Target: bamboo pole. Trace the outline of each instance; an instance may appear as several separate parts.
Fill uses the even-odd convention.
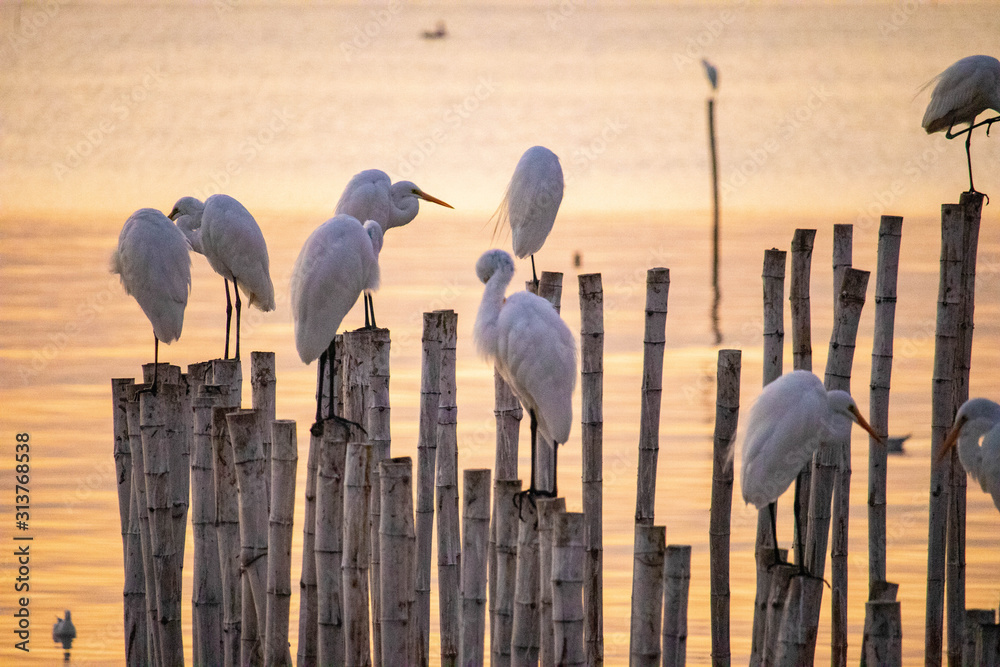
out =
[[[603,494],[602,487],[603,465],[603,360],[604,336],[603,292],[601,274],[585,274],[578,277],[581,315],[581,403],[582,479],[583,511],[586,523],[585,543],[586,559],[584,586],[585,623],[584,628],[586,659],[588,665],[597,666],[603,665],[604,646],[603,625]]]
[[[348,442],[361,439],[359,434],[352,434],[353,426],[347,426],[334,420],[326,420],[324,424],[324,431],[318,447],[315,477],[315,531],[313,541],[316,611],[316,633],[314,658],[311,664],[322,665],[344,665],[346,651],[344,598],[342,573],[344,542],[344,480]]]
[[[516,585],[516,566],[518,511],[514,503],[514,497],[521,489],[521,481],[496,479],[494,483],[494,511],[493,522],[496,527],[496,571],[495,600],[492,604],[493,608],[493,620],[491,630],[491,666],[496,667],[508,667],[511,663],[511,645],[514,598]]]
[[[346,647],[344,664],[350,667],[371,665],[369,625],[368,570],[369,557],[367,540],[368,528],[369,487],[370,445],[352,438],[347,447],[344,499],[343,563],[342,567],[344,603],[343,608]],[[348,397],[345,393],[345,405]]]
[[[551,552],[554,520],[556,515],[565,512],[565,498],[542,498],[537,501],[539,542],[539,556],[540,566],[539,571],[540,593],[539,597],[540,639],[539,661],[542,667],[552,667],[555,663],[554,629],[552,615],[552,577]]]
[[[869,602],[895,602],[899,588],[898,584],[882,581],[872,582],[869,591]],[[861,648],[861,659],[860,663],[861,667],[868,667],[867,657],[867,646],[869,639],[867,629],[863,634]],[[870,623],[866,611],[866,624]]]
[[[494,369],[496,437],[495,470],[494,485],[499,481],[512,481],[517,479],[517,470],[519,427],[523,414],[523,410],[517,398],[498,372]],[[498,491],[495,487],[491,515],[490,538],[488,554],[489,621],[491,638],[496,634],[496,616],[495,612],[497,596],[496,585],[499,577],[498,570],[496,524],[500,511],[498,504]]]
[[[773,249],[765,251],[762,275],[763,287],[763,386],[781,376],[783,369],[783,350],[784,336],[783,309],[786,251]],[[769,510],[765,509],[758,512],[755,548],[756,575],[756,586],[754,616],[752,631],[750,665],[761,665],[766,633],[767,603],[770,590],[770,572],[777,555],[773,550],[774,539],[772,532]]]
[[[540,573],[539,550],[536,508],[529,502],[524,502],[519,512],[518,533],[515,572],[515,584],[512,626],[511,665],[526,667],[538,664],[540,646],[539,617]]]
[[[380,489],[381,500],[380,526],[382,555],[379,562],[382,569],[381,578],[382,648],[381,655],[385,665],[414,665],[412,640],[413,634],[410,628],[412,607],[412,594],[414,590],[415,540],[412,489],[412,459],[408,457],[398,458],[389,458],[381,460]]]
[[[435,476],[437,449],[437,418],[440,400],[441,339],[443,324],[443,314],[439,311],[423,313],[420,415],[419,413],[416,524],[417,556],[416,579],[416,604],[414,629],[418,664],[427,664],[429,657],[431,570],[433,536]]]
[[[810,295],[811,269],[811,261],[816,229],[796,229],[791,244],[792,258],[789,297],[792,331],[793,370],[812,370],[811,313]],[[808,503],[801,503],[794,513],[795,530],[793,536],[793,550],[796,564],[802,565],[804,546],[799,543],[799,535],[803,536],[807,533],[808,519]],[[796,479],[796,496],[801,499],[809,497],[811,478],[811,463],[807,463]]]
[[[634,536],[633,563],[633,594],[631,601],[629,650],[629,663],[631,667],[648,666],[655,667],[661,663],[661,626],[663,609],[665,542],[666,528],[662,526],[637,525]],[[557,637],[556,646],[560,645]]]
[[[662,667],[683,667],[686,663],[687,616],[690,575],[691,545],[667,545],[665,553],[664,568],[663,597]]]
[[[462,579],[461,584],[462,601],[461,634],[459,652],[459,664],[463,667],[481,667],[484,663],[485,654],[484,649],[485,619],[487,596],[487,563],[490,517],[490,489],[491,469],[464,470],[463,481]]]
[[[318,663],[318,628],[317,557],[315,549],[315,533],[318,519],[316,502],[317,488],[317,481],[322,435],[318,435],[312,427],[310,433],[305,483],[302,560],[300,582],[297,659],[296,664],[300,667],[315,667]],[[339,568],[333,572],[334,577],[339,575]]]
[[[216,498],[213,465],[212,426],[212,409],[224,399],[226,388],[218,385],[202,384],[193,402],[194,428],[191,457],[191,515],[194,551],[193,565],[192,628],[198,628],[192,639],[193,662],[198,665],[221,665],[224,652],[222,603],[223,599],[218,540],[216,526]]]
[[[272,425],[276,418],[276,383],[275,356],[274,352],[252,351],[251,356],[251,382],[252,392],[251,405],[253,409],[260,411],[262,416],[260,425],[265,464],[265,477],[268,503],[271,495],[270,485],[272,477],[271,471]]]
[[[389,458],[391,441],[389,384],[390,374],[390,331],[383,328],[370,330],[369,347],[370,357],[366,365],[368,369],[365,408],[368,433],[372,456],[370,468],[372,491],[370,495],[370,584],[372,607],[372,633],[373,665],[380,667],[383,663],[382,654],[381,569],[380,560],[381,490],[381,461]]]
[[[238,488],[233,450],[229,442],[229,434],[226,416],[234,408],[217,406],[212,408],[212,431],[213,465],[215,488],[216,526],[222,584],[223,616],[223,650],[224,664],[233,665],[240,661],[242,637],[242,591],[240,569],[240,554]]]
[[[787,549],[779,549],[779,560],[783,562],[772,569],[765,624],[766,631],[764,643],[762,660],[765,665],[775,665],[780,648],[781,620],[783,615],[792,578],[796,576],[799,572],[798,566],[787,564]]]
[[[779,630],[777,656],[774,663],[777,667],[798,667],[812,664],[812,660],[806,657],[809,652],[810,638],[815,636],[815,628],[809,615],[808,608],[820,609],[823,581],[817,578],[805,577],[792,577],[789,586]]]
[[[178,552],[174,532],[173,508],[176,473],[172,473],[171,468],[177,457],[172,452],[179,448],[184,438],[181,408],[184,389],[183,385],[158,382],[156,394],[149,392],[140,395],[140,426],[151,541],[150,545],[156,590],[157,618],[162,639],[160,657],[164,664],[183,664],[183,636],[181,618],[181,570],[184,555]]]
[[[192,532],[195,532],[194,490],[196,469],[195,462],[195,440],[198,436],[195,424],[195,404],[201,395],[201,389],[206,383],[206,379],[211,380],[211,361],[189,363],[187,372],[184,376],[186,386],[187,400],[184,408],[190,419],[190,423],[185,426],[188,436],[188,487],[184,500],[190,499],[190,512],[192,516]],[[191,636],[193,660],[201,664],[208,664],[204,657],[203,642],[200,635],[203,624],[196,609],[199,592],[197,588],[205,583],[194,577],[195,589],[192,596],[192,631]],[[209,407],[205,413],[201,433],[203,440],[203,462],[207,469],[207,473],[202,469],[201,474],[206,476],[211,484],[211,411]],[[216,606],[214,610],[218,620],[215,639],[219,641],[214,653],[221,656],[221,606]],[[217,544],[213,543],[212,547],[202,548],[199,555],[203,565],[208,553],[212,561],[217,561]],[[210,488],[205,497],[214,497],[214,488]],[[212,533],[214,541],[214,508],[213,506]],[[186,516],[185,524],[178,527],[186,532]],[[221,605],[221,590],[218,591],[218,600]],[[194,548],[196,554],[199,550],[197,544]],[[206,616],[204,621],[211,623]],[[214,631],[209,626],[208,631]]]
[[[272,432],[270,454],[271,492],[270,513],[268,531],[268,554],[266,621],[264,658],[267,665],[292,665],[291,655],[288,646],[290,601],[291,597],[291,553],[293,534],[296,471],[298,458],[297,454],[296,423],[291,420],[272,420]]]
[[[445,667],[457,664],[460,636],[461,593],[460,589],[461,559],[461,545],[458,488],[457,416],[456,391],[456,367],[457,313],[445,310],[442,314],[441,360],[437,438],[437,470],[436,480],[437,542],[441,663]]]
[[[707,99],[707,115],[712,183],[713,216],[712,239],[712,278],[713,298],[711,316],[715,344],[719,345],[723,341],[719,325],[719,317],[718,313],[721,298],[719,281],[720,265],[720,220],[718,174],[718,159],[716,142],[714,104],[715,100],[714,95]],[[716,86],[713,82],[713,91]]]
[[[888,436],[888,423],[897,281],[902,225],[902,217],[882,215],[880,222],[875,300],[875,317],[871,371],[869,410],[869,423],[884,441]],[[869,600],[875,582],[886,581],[886,519],[887,447],[874,446],[873,438],[869,446],[868,494]]]
[[[125,560],[124,595],[126,663],[129,667],[144,667],[158,664],[155,607],[155,592],[150,551],[149,520],[145,484],[143,452],[140,427],[139,389],[144,385],[131,384],[126,391],[126,410],[129,447],[131,455],[131,506],[129,520],[128,554]]]
[[[977,638],[975,663],[981,667],[996,667],[1000,666],[1000,625],[990,624],[982,624]]]
[[[902,648],[901,607],[899,601],[867,601],[866,608],[865,635],[866,639],[864,661],[869,665],[875,665],[889,667],[898,667],[902,665]]]
[[[129,441],[127,415],[127,405],[129,388],[135,385],[134,378],[112,378],[113,434],[113,453],[115,464],[123,553],[123,562],[128,556],[128,541],[132,491],[131,486],[132,458]]]
[[[853,243],[853,224],[833,224],[833,295],[835,307],[838,302],[841,285],[845,271],[852,267]]]
[[[976,650],[977,638],[981,631],[979,626],[991,624],[995,623],[995,613],[993,609],[967,609],[965,612],[965,633],[961,664],[965,667],[977,667],[976,662]]]
[[[585,555],[584,538],[584,519],[581,513],[564,512],[555,516],[553,528],[552,557],[553,622],[554,628],[555,664],[562,666],[581,665],[585,664],[583,645],[583,608],[582,593]]]
[[[665,332],[669,287],[669,268],[655,268],[647,271],[646,307],[643,361],[643,376],[641,394],[641,413],[636,510],[636,525],[652,525],[654,519],[655,491],[659,438]]]
[[[262,632],[266,629],[266,602],[268,542],[267,486],[265,482],[265,463],[260,424],[263,416],[258,410],[241,410],[226,415],[233,449],[239,495],[240,568],[242,573],[242,613],[244,628],[248,618],[253,618],[258,632],[250,637],[244,632],[241,644],[241,664],[263,664]]]
[[[956,369],[960,348],[962,303],[961,299],[964,230],[963,212],[960,205],[946,204],[942,206],[942,237],[932,393],[931,465],[928,522],[928,555],[925,621],[925,664],[929,667],[942,665],[944,603],[947,541],[946,537],[949,500],[951,468],[956,464],[957,456],[939,458],[944,439],[953,422],[955,411]]]
[[[734,479],[734,469],[733,465],[735,438],[738,422],[741,367],[741,350],[720,350],[718,356],[716,414],[714,437],[712,489],[710,519],[710,541],[709,546],[710,564],[712,663],[716,666],[729,665],[731,660],[730,633],[730,590],[729,577],[732,494]]]

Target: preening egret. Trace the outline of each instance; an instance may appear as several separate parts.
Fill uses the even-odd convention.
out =
[[[134,297],[152,325],[154,334],[154,377],[152,388],[155,392],[158,363],[158,345],[161,340],[167,345],[181,336],[183,317],[191,283],[188,244],[182,232],[160,211],[146,207],[133,213],[125,223],[120,234],[117,249],[112,253],[110,267],[111,272],[119,275],[126,293]]]
[[[225,359],[229,358],[230,329],[232,314],[232,302],[230,298],[228,284],[233,281],[236,306],[236,332],[235,359],[240,359],[240,327],[241,313],[240,286],[248,296],[250,305],[266,312],[274,310],[275,303],[273,287],[269,273],[269,258],[263,234],[254,218],[241,203],[228,195],[219,194],[208,197],[204,203],[193,197],[184,197],[178,200],[169,216],[184,234],[195,251],[204,255],[214,270],[223,277],[227,300],[226,317]]]
[[[970,149],[972,129],[987,124],[987,137],[993,123],[1000,120],[1000,115],[975,124],[976,117],[981,113],[990,109],[1000,112],[1000,61],[990,55],[976,55],[960,59],[941,73],[925,86],[936,83],[922,121],[922,126],[928,134],[947,129],[946,138],[951,139],[967,133],[965,145],[967,156],[971,192],[976,192],[973,184]],[[968,123],[969,127],[953,133],[954,124]]]
[[[369,220],[362,224],[352,216],[340,214],[323,223],[308,237],[294,265],[291,281],[291,297],[296,345],[301,360],[307,365],[319,357],[317,389],[317,428],[321,421],[322,382],[325,364],[330,368],[330,400],[327,418],[336,418],[333,413],[334,403],[332,363],[334,358],[334,340],[341,322],[363,291],[376,290],[379,284],[378,256],[382,246],[383,230],[377,222]]]
[[[965,402],[958,411],[953,427],[942,446],[941,457],[943,457],[957,444],[960,461],[971,478],[979,483],[984,492],[989,493],[992,497],[995,505],[1000,511],[1000,405],[988,399],[982,398],[974,398]]]
[[[524,153],[517,164],[502,201],[495,215],[496,221],[494,237],[505,222],[509,222],[511,228],[514,254],[522,259],[530,255],[534,282],[538,283],[533,255],[540,250],[552,228],[563,196],[564,180],[558,156],[550,150],[542,146],[533,146]]]
[[[399,181],[393,184],[385,172],[375,169],[369,169],[361,172],[352,177],[341,196],[336,207],[335,214],[345,214],[353,217],[360,221],[374,220],[380,225],[383,233],[392,228],[406,225],[415,218],[419,210],[419,199],[453,209],[451,205],[424,192],[411,181]],[[371,294],[365,294],[365,310],[366,326],[376,327]],[[369,323],[369,309],[372,317]]]
[[[855,422],[880,441],[847,392],[837,390],[827,391],[818,377],[809,371],[796,370],[773,381],[764,388],[750,411],[742,452],[741,486],[744,500],[761,510],[767,506],[771,514],[775,555],[778,551],[776,533],[776,501],[787,489],[824,440],[849,437],[851,423]],[[796,513],[800,502],[795,499]],[[803,543],[800,535],[798,544]]]
[[[486,285],[474,328],[474,336],[479,353],[495,362],[495,367],[530,414],[532,465],[528,495],[556,496],[555,466],[553,470],[553,489],[546,491],[537,490],[534,465],[538,439],[555,447],[568,440],[572,419],[571,399],[576,379],[576,348],[573,336],[552,305],[545,299],[525,291],[516,292],[505,299],[505,291],[514,274],[514,260],[507,252],[496,249],[483,253],[476,265],[477,276]]]

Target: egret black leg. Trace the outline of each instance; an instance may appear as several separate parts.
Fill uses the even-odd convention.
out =
[[[157,389],[158,365],[158,338],[154,333],[154,377],[152,383],[151,392],[155,397]]]
[[[557,497],[557,462],[558,446],[559,446],[557,442],[553,442],[553,487],[551,493],[551,497]]]
[[[779,556],[779,551],[776,534],[776,502],[773,502],[768,505],[771,521],[772,535],[772,541],[774,552],[774,561],[776,565],[780,561]]]
[[[365,292],[363,296],[365,300],[365,328],[377,328],[374,312],[373,298],[370,293]],[[369,312],[370,314],[370,321],[369,318]]]
[[[328,352],[324,351],[319,357],[318,366],[317,389],[317,395],[316,416],[315,423],[318,425],[322,420],[322,414],[321,410],[323,390],[324,368],[326,361]]]
[[[334,373],[335,351],[335,336],[330,343],[327,351],[328,383],[329,399],[327,417],[332,419],[335,415],[335,392],[334,388],[335,380]]]
[[[974,187],[972,174],[971,161],[971,142],[972,128],[970,127],[966,141],[965,145],[967,156],[968,171],[970,180],[970,192],[976,192]]]
[[[241,311],[241,301],[238,288],[238,283],[234,278],[233,287],[236,305],[236,332],[235,355],[236,360],[240,360],[240,333]]]
[[[531,257],[533,280],[534,285],[537,287],[539,283],[539,280],[536,273],[534,257],[532,253]]]
[[[796,477],[794,491],[794,499],[793,503],[796,532],[795,559],[799,564],[800,568],[804,568],[804,542],[802,532],[802,523],[799,519],[801,515],[800,482]]]
[[[225,293],[227,306],[226,307],[226,325],[225,348],[224,359],[229,359],[230,330],[232,311],[232,304],[229,292],[228,280],[224,278]]]

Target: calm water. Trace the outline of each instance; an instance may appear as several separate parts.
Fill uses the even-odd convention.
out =
[[[861,7],[615,6],[575,2],[480,7],[470,4],[255,5],[222,1],[143,7],[60,3],[0,5],[0,286],[0,389],[4,443],[21,431],[31,433],[32,661],[49,664],[60,655],[47,638],[56,614],[71,608],[79,636],[72,654],[77,665],[122,661],[120,534],[111,450],[110,377],[134,376],[151,355],[150,326],[107,270],[108,257],[127,214],[146,205],[168,210],[180,195],[227,191],[253,210],[268,240],[279,309],[244,318],[244,345],[277,352],[279,417],[310,424],[314,374],[295,355],[288,304],[289,270],[307,234],[326,218],[350,175],[377,166],[455,204],[456,212],[427,206],[414,223],[387,236],[379,321],[392,330],[393,453],[415,456],[421,311],[453,307],[459,314],[460,466],[489,468],[493,461],[492,370],[473,353],[471,327],[481,290],[471,266],[492,241],[488,220],[522,151],[541,142],[561,155],[568,185],[558,223],[537,260],[542,268],[566,272],[562,315],[578,331],[576,272],[602,272],[605,291],[605,632],[608,664],[623,664],[627,654],[645,270],[656,265],[672,269],[656,513],[671,543],[693,545],[688,655],[694,665],[710,653],[707,538],[716,355],[709,318],[708,171],[704,115],[708,87],[699,62],[704,54],[721,69],[717,114],[723,190],[722,344],[743,349],[743,405],[756,398],[761,379],[760,265],[765,248],[787,248],[796,226],[819,229],[813,263],[814,368],[823,369],[830,328],[832,223],[855,223],[854,266],[874,270],[878,213],[904,215],[891,416],[893,434],[912,433],[906,456],[889,459],[889,578],[901,584],[906,662],[922,656],[930,402],[940,203],[955,200],[967,184],[962,146],[918,129],[928,93],[914,97],[922,84],[961,55],[991,52],[1000,24],[995,8],[892,3]],[[1000,241],[988,206],[981,236],[972,393],[997,396]],[[222,285],[202,257],[193,257],[193,283],[182,340],[163,350],[164,359],[181,365],[221,355]],[[986,496],[969,486],[968,607],[996,605],[996,512]],[[736,498],[733,519],[732,640],[735,663],[746,662],[752,609],[754,515]],[[859,651],[867,573],[865,440],[854,441],[850,611],[852,662]],[[858,340],[854,393],[866,412],[873,311],[871,289]],[[978,136],[973,151],[980,190],[996,193],[999,144]],[[561,455],[560,483],[571,509],[579,509],[579,429]],[[5,462],[3,534],[10,534],[13,473]],[[443,17],[450,38],[428,43],[417,36]],[[14,579],[8,556],[0,559],[0,578]],[[0,605],[11,607],[10,583],[3,584]],[[363,323],[359,310],[344,322],[351,329]],[[780,539],[788,544],[792,526],[781,526]],[[0,659],[13,655],[5,639]]]

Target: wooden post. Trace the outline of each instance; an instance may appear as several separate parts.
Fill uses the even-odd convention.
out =
[[[291,555],[293,531],[296,470],[298,458],[297,454],[296,423],[291,420],[272,420],[272,433],[270,453],[271,495],[268,535],[268,555],[266,622],[264,659],[266,665],[292,666],[292,661],[288,645],[291,590]]]
[[[334,420],[326,420],[317,453],[317,469],[315,473],[315,519],[313,575],[315,579],[314,598],[316,606],[316,626],[312,664],[319,665],[344,664],[346,647],[343,578],[345,473],[348,442],[360,440],[361,436],[355,432],[356,428]]]
[[[172,473],[170,465],[177,462],[175,451],[182,446],[185,439],[181,406],[184,389],[183,385],[158,382],[156,394],[149,392],[140,395],[140,425],[151,540],[150,545],[156,586],[157,620],[161,633],[160,658],[166,664],[183,664],[183,635],[181,621],[181,570],[184,555],[177,551],[178,545],[174,535],[173,505],[176,473]]]
[[[813,664],[807,656],[812,635],[814,641],[815,629],[811,624],[807,608],[820,609],[823,581],[808,577],[792,577],[790,582],[779,630],[777,656],[774,664],[779,667],[796,667]]]
[[[540,642],[539,659],[541,667],[552,667],[555,663],[554,629],[552,615],[552,578],[551,551],[554,520],[557,514],[565,512],[565,498],[542,498],[537,501],[539,541],[539,555],[540,567],[539,571],[540,593],[539,597],[540,613]]]
[[[519,429],[523,411],[517,398],[498,372],[494,370],[496,434],[496,447],[494,473],[494,489],[488,560],[489,618],[491,638],[497,633],[496,620],[497,582],[499,578],[497,550],[497,519],[501,512],[498,503],[498,490],[496,486],[497,481],[512,481],[518,478],[517,469]],[[508,508],[502,508],[505,513]]]
[[[431,578],[437,441],[437,422],[440,400],[441,341],[443,326],[442,311],[423,313],[423,322],[420,409],[419,418],[416,523],[417,556],[416,579],[416,604],[414,629],[417,654],[417,664],[427,664],[429,660]]]
[[[583,511],[586,523],[586,560],[584,586],[584,600],[585,620],[584,629],[586,660],[588,665],[599,667],[603,663],[604,647],[603,624],[603,537],[602,533],[603,511],[603,361],[604,337],[603,292],[601,274],[585,274],[578,277],[581,315],[581,403],[582,479]]]
[[[192,477],[194,473],[194,440],[195,436],[194,413],[194,403],[199,395],[201,388],[211,376],[211,361],[190,363],[183,377],[186,390],[185,403],[182,408],[185,412],[187,443],[186,464],[189,468],[185,477],[187,488],[183,491],[185,508],[192,513],[192,533],[194,530]],[[200,634],[202,625],[196,621],[194,607],[196,597],[192,594],[192,627],[191,638],[193,659],[202,645]],[[207,448],[208,475],[210,479],[211,456],[210,411],[208,409],[203,434]],[[182,511],[180,519],[184,524],[177,523],[175,527],[186,533],[186,515]],[[221,642],[215,654],[221,655]],[[219,618],[220,633],[217,638],[221,638],[221,616]],[[194,579],[196,587],[203,582]],[[192,507],[186,507],[189,499],[192,503]],[[215,611],[222,611],[220,606]],[[213,553],[217,550],[212,548]]]
[[[982,624],[977,638],[975,663],[981,667],[996,667],[1000,666],[1000,625],[990,624]]]
[[[782,375],[784,331],[783,316],[784,282],[786,258],[785,251],[772,249],[765,252],[762,276],[763,284],[763,385],[765,386]],[[770,590],[770,572],[776,557],[772,546],[774,542],[769,511],[765,509],[758,512],[755,548],[756,576],[756,586],[750,665],[761,665],[766,633],[767,603]]]
[[[274,352],[252,351],[251,356],[251,379],[252,395],[251,402],[252,408],[261,412],[261,433],[265,464],[265,477],[268,502],[271,496],[270,485],[272,476],[271,471],[272,423],[276,418],[276,385],[275,356]]]
[[[347,447],[344,499],[343,590],[344,601],[343,610],[346,643],[345,664],[351,667],[371,665],[369,625],[368,570],[369,559],[367,539],[368,528],[370,444],[352,439]]]
[[[462,601],[461,634],[459,653],[459,664],[465,667],[483,666],[485,656],[484,645],[487,586],[486,580],[490,517],[490,491],[491,471],[487,469],[464,470],[463,482],[462,579],[461,583]]]
[[[128,547],[129,521],[131,506],[131,479],[132,461],[128,434],[127,411],[127,397],[129,389],[135,382],[133,378],[114,378],[112,382],[113,434],[113,452],[116,473],[123,553],[123,559],[128,557]]]
[[[666,527],[637,525],[634,536],[633,565],[633,589],[635,593],[631,600],[629,655],[631,667],[649,666],[656,667],[661,663],[661,633],[662,627],[664,562],[666,547],[665,541]]]
[[[901,607],[899,601],[867,601],[866,606],[865,627],[864,631],[866,639],[864,660],[867,665],[891,667],[898,667],[902,665],[902,648]]]
[[[370,515],[370,564],[369,568],[372,609],[372,636],[373,664],[377,667],[383,665],[382,650],[381,571],[380,556],[381,494],[380,489],[381,461],[390,458],[391,435],[390,426],[390,397],[389,392],[390,370],[390,333],[388,329],[381,328],[370,330],[368,350],[370,356],[365,365],[367,369],[365,411],[369,442],[372,448],[371,474]]]
[[[729,665],[731,660],[730,633],[730,590],[729,579],[731,514],[734,477],[733,458],[738,421],[741,368],[741,350],[720,350],[718,357],[716,414],[714,442],[709,551],[710,561],[712,664],[719,667]]]
[[[514,496],[521,490],[521,481],[496,479],[494,483],[494,513],[493,522],[496,527],[496,597],[493,606],[493,626],[491,630],[491,666],[504,667],[511,665],[511,650],[513,607],[516,584],[516,564],[518,511],[514,503]]]
[[[540,640],[539,625],[539,597],[540,593],[539,574],[540,567],[538,533],[536,508],[529,502],[523,502],[519,513],[514,600],[512,624],[511,665],[522,667],[538,665]]]
[[[240,553],[238,487],[233,449],[229,441],[229,434],[226,416],[234,408],[217,406],[212,408],[212,431],[213,465],[215,488],[216,526],[221,576],[222,580],[224,664],[232,665],[240,662],[242,634],[242,591],[240,569]]]
[[[812,370],[811,318],[810,292],[811,272],[811,258],[816,233],[816,229],[796,229],[791,244],[792,258],[789,297],[792,331],[793,370]],[[794,520],[793,549],[796,564],[801,564],[805,545],[799,544],[799,535],[805,536],[808,524],[808,502],[802,502],[795,512]],[[796,495],[801,499],[809,499],[811,476],[811,462],[806,464],[796,479]]]
[[[713,208],[712,247],[712,285],[713,289],[712,322],[714,336],[716,345],[721,344],[722,337],[719,325],[718,310],[721,298],[719,281],[720,265],[720,220],[718,174],[717,152],[715,131],[714,96],[707,99],[707,112],[712,181]]]
[[[767,603],[767,614],[765,624],[766,631],[763,652],[763,662],[766,666],[775,664],[780,648],[781,621],[783,616],[791,580],[799,571],[796,565],[787,565],[787,549],[779,549],[779,560],[784,561],[772,569],[769,595]]]
[[[555,663],[560,666],[585,665],[583,645],[583,605],[582,594],[585,556],[584,537],[584,520],[582,514],[565,512],[556,515],[553,528],[552,557],[553,622],[554,628]]]
[[[447,667],[457,664],[459,646],[461,601],[460,580],[461,539],[458,494],[457,408],[456,399],[456,367],[457,313],[445,310],[442,314],[441,360],[437,438],[436,508],[437,512],[439,610],[442,667]]]
[[[310,432],[304,496],[303,542],[300,581],[297,663],[298,667],[316,667],[318,658],[318,638],[317,555],[315,549],[315,533],[318,521],[316,500],[317,492],[317,479],[321,445],[323,434],[317,434],[311,427]],[[339,576],[339,569],[332,574]]]
[[[381,500],[380,527],[382,556],[379,561],[382,569],[380,593],[382,597],[381,657],[385,665],[414,665],[412,640],[414,636],[410,628],[414,586],[415,560],[415,541],[412,487],[412,459],[408,457],[382,459],[381,464],[380,485]]]
[[[690,574],[691,545],[668,545],[665,552],[663,594],[662,661],[663,667],[683,667],[686,663],[687,615]]]
[[[896,602],[896,598],[898,593],[899,584],[883,581],[878,581],[871,584],[869,590],[869,602]],[[869,639],[867,628],[869,620],[866,609],[866,629],[862,636],[861,653],[860,667],[869,667],[867,660],[867,647]]]
[[[126,660],[127,667],[142,667],[159,664],[155,608],[155,589],[150,548],[149,521],[140,426],[139,390],[143,385],[131,384],[126,391],[126,404],[129,447],[131,454],[131,500],[130,507],[128,553],[125,562],[124,593]]]
[[[942,206],[942,237],[932,393],[931,470],[928,521],[928,555],[925,624],[925,664],[929,667],[942,665],[947,521],[950,503],[949,499],[951,467],[957,465],[957,456],[946,457],[940,461],[940,451],[946,435],[952,425],[955,413],[956,368],[960,350],[962,303],[962,267],[964,255],[964,217],[961,205],[947,204]]]
[[[994,609],[967,609],[965,612],[965,630],[964,643],[962,655],[962,663],[963,667],[976,667],[976,650],[977,638],[980,632],[980,625],[986,625],[993,624],[996,618]]]

